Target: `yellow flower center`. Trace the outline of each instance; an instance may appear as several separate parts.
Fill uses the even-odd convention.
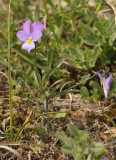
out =
[[[29,37],[28,42],[29,45],[32,44],[32,38],[30,38]]]

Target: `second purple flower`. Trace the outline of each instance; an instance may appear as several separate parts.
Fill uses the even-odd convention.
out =
[[[110,76],[106,78],[105,76],[105,72],[104,70],[102,75],[100,72],[97,72],[98,75],[100,79],[101,83],[101,85],[103,85],[104,94],[106,99],[107,99],[109,90],[110,90],[110,87],[113,81],[112,76],[111,74]]]
[[[25,49],[28,53],[32,50],[30,49],[34,49],[35,47],[35,43],[33,43],[37,41],[41,38],[42,34],[42,30],[44,29],[43,23],[42,25],[41,23],[37,21],[32,24],[31,29],[30,26],[30,20],[27,20],[23,25],[23,30],[17,32],[17,38],[20,40],[24,42],[22,46],[22,49]]]

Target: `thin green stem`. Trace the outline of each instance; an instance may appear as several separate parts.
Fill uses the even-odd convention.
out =
[[[59,0],[58,7],[59,5],[59,10],[61,13],[61,0]]]
[[[35,46],[34,59],[34,68],[36,74],[36,43],[35,41]]]
[[[13,132],[13,121],[12,118],[13,120],[12,115],[12,89],[11,74],[11,61],[10,57],[11,59],[10,46],[10,10],[11,0],[9,0],[9,4],[8,19],[8,70],[9,84],[9,101],[10,115],[10,139],[12,142]]]
[[[61,51],[60,44],[59,46],[58,38],[55,33],[53,24],[50,17],[48,10],[46,5],[45,0],[42,0],[43,6],[47,16],[50,26],[51,29],[53,33],[57,43],[57,45],[60,51]]]
[[[46,100],[46,112],[48,112],[48,99],[47,96],[45,102]]]
[[[36,60],[37,62],[36,51],[37,48],[36,47],[36,42],[35,41],[35,45],[34,58],[34,69],[36,76],[38,75],[37,72],[37,67]],[[39,71],[39,73],[42,78],[42,73],[40,68],[38,69]]]
[[[102,6],[103,2],[104,1],[100,1],[100,2],[97,8],[95,13],[97,14],[100,10]]]

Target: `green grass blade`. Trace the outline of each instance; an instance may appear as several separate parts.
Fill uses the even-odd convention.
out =
[[[42,0],[42,1],[44,8],[45,11],[50,25],[50,27],[53,33],[57,43],[57,45],[61,52],[60,46],[58,40],[58,38],[55,33],[53,24],[50,17],[48,10],[46,5],[45,0]]]
[[[12,142],[13,130],[13,125],[12,110],[12,89],[11,74],[11,59],[10,46],[11,48],[10,43],[10,10],[11,0],[9,0],[9,4],[8,19],[8,75],[9,79],[8,77],[9,83],[9,100],[10,114],[10,139]]]
[[[108,115],[104,114],[103,115],[107,118],[108,118],[115,128],[116,128],[116,124]]]
[[[10,140],[9,140],[7,132],[3,125],[1,121],[0,120],[0,124],[6,137],[8,142],[10,142]]]
[[[49,71],[45,74],[44,79],[44,81],[47,81],[52,74],[61,66],[64,60],[63,58],[62,60],[57,63],[53,68],[53,69],[50,70],[52,71]]]

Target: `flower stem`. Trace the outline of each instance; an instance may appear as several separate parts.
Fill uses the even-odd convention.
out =
[[[10,140],[12,143],[13,131],[13,125],[12,110],[12,89],[11,74],[11,62],[10,57],[11,59],[10,46],[10,8],[11,0],[9,0],[9,4],[8,19],[8,73],[9,87],[9,101],[10,115]]]
[[[35,41],[35,46],[34,59],[34,70],[36,74],[36,43]]]
[[[36,62],[37,57],[36,56],[36,43],[35,41],[35,45],[34,58],[34,70],[36,75],[37,75],[37,71]],[[40,68],[39,70],[38,68],[40,76],[42,77],[42,73]]]

